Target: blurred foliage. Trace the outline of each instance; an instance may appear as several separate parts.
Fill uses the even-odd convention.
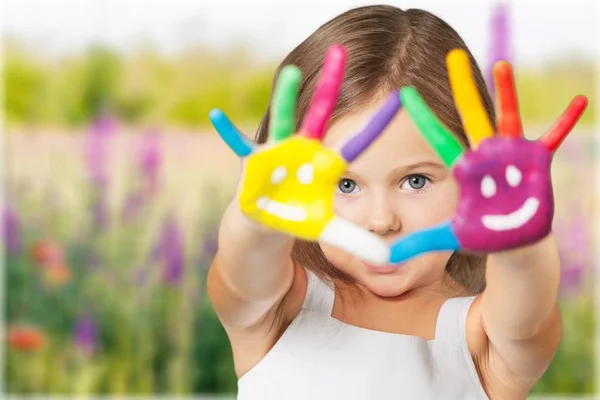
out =
[[[580,123],[593,124],[595,120],[596,79],[596,65],[591,61],[578,59],[573,56],[572,58],[554,61],[548,64],[541,70],[517,70],[516,76],[520,110],[526,121],[543,122],[553,122],[565,109],[572,98],[577,95],[582,94],[589,98],[590,103]]]
[[[69,127],[80,126],[108,108],[114,115],[131,124],[156,123],[166,125],[187,127],[208,126],[208,114],[211,108],[221,107],[238,122],[254,122],[260,119],[268,104],[275,66],[258,63],[242,50],[232,49],[230,53],[221,55],[207,49],[193,48],[182,54],[168,58],[149,47],[141,48],[125,56],[105,47],[93,47],[83,54],[59,59],[44,59],[29,52],[15,40],[6,41],[5,49],[6,63],[4,73],[6,87],[5,110],[7,123],[11,125],[34,124]]]
[[[218,217],[227,203],[216,193],[214,184],[206,188],[214,194],[196,220],[177,225],[182,232],[183,247],[176,248],[182,258],[182,270],[176,281],[164,281],[169,261],[157,257],[156,245],[160,242],[161,222],[174,206],[160,196],[150,199],[133,219],[120,220],[117,211],[105,226],[99,228],[91,211],[86,219],[74,222],[71,209],[58,202],[49,207],[44,197],[11,190],[11,202],[18,202],[21,244],[18,250],[9,251],[6,260],[7,304],[6,323],[9,327],[34,326],[43,338],[42,343],[25,349],[22,341],[9,341],[4,361],[6,391],[13,394],[160,394],[235,393],[237,383],[228,339],[207,298],[205,284],[208,267],[214,255]],[[57,282],[47,278],[53,266],[40,260],[50,256],[50,247],[63,256],[70,275],[64,282]],[[94,335],[78,332],[78,324],[86,315],[93,324]],[[83,182],[79,193],[91,193],[86,200],[93,210],[94,197]],[[174,238],[170,237],[165,244],[172,247]],[[40,242],[46,251],[40,251]]]
[[[563,322],[563,333],[560,347],[552,362],[542,378],[533,388],[532,393],[543,394],[554,393],[561,394],[570,393],[590,394],[594,393],[595,370],[595,344],[593,339],[595,334],[594,301],[593,296],[589,295],[577,299],[563,300],[560,305]]]
[[[151,122],[174,126],[191,127],[208,126],[208,111],[215,107],[223,108],[237,123],[258,123],[268,105],[275,64],[260,62],[241,48],[232,48],[223,54],[206,48],[195,47],[175,56],[166,57],[151,47],[143,47],[124,55],[104,47],[93,47],[83,54],[51,60],[33,54],[17,41],[5,39],[6,59],[4,75],[6,86],[5,114],[8,124],[35,124],[73,127],[88,121],[102,109],[108,107],[120,118],[132,124]],[[593,61],[569,58],[548,63],[543,69],[517,69],[517,83],[524,123],[550,123],[561,113],[570,99],[577,94],[586,94],[592,103],[595,98],[595,79]],[[595,109],[592,105],[583,116],[582,123],[593,123]]]

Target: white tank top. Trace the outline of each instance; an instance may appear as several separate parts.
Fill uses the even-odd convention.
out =
[[[238,380],[238,400],[313,400],[317,399],[338,400],[384,400],[389,399],[430,400],[478,400],[487,398],[479,379],[466,342],[465,327],[467,312],[474,297],[448,299],[443,305],[437,318],[435,339],[430,341],[414,336],[382,332],[349,325],[331,317],[334,299],[334,291],[311,272],[307,270],[308,283],[306,296],[300,312],[266,356]]]

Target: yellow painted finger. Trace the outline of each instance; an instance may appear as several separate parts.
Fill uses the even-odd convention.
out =
[[[464,128],[472,148],[476,148],[479,142],[484,139],[493,137],[495,132],[486,112],[472,74],[468,55],[463,49],[455,49],[448,54],[447,61],[447,65],[450,83],[457,108],[463,122]]]

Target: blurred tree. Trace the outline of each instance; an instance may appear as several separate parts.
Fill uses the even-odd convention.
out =
[[[106,107],[112,108],[116,99],[116,94],[118,86],[121,82],[122,70],[123,66],[120,58],[115,52],[108,48],[101,46],[97,46],[90,49],[85,59],[84,74],[82,93],[82,100],[84,104],[84,118],[87,120],[97,117]]]
[[[45,82],[47,74],[43,66],[23,52],[20,47],[16,42],[6,43],[6,55],[4,67],[4,86],[5,90],[4,111],[7,122],[30,122],[35,119],[39,114],[39,109],[38,105],[39,95]]]
[[[28,51],[25,46],[6,45],[4,77],[6,91],[5,112],[7,123],[16,125],[37,122],[47,125],[69,126],[87,124],[104,108],[108,108],[128,124],[146,123],[204,129],[209,127],[208,114],[213,107],[222,108],[238,125],[253,125],[258,123],[269,103],[275,64],[256,59],[246,47],[239,45],[218,51],[195,44],[180,53],[167,56],[159,53],[152,45],[145,44],[132,52],[121,54],[107,47],[96,46],[81,54],[52,60],[43,60]],[[549,61],[542,66],[522,66],[517,63],[516,80],[520,106],[525,124],[549,125],[558,117],[573,96],[583,93],[589,97],[591,105],[582,117],[582,124],[593,124],[595,120],[595,71],[593,61],[578,54],[570,54],[558,59]]]
[[[595,109],[594,105],[596,96],[595,87],[595,69],[593,61],[572,55],[567,58],[553,60],[541,68],[526,67],[516,71],[516,84],[519,97],[519,105],[525,122],[546,125],[554,122],[565,109],[573,97],[579,94],[586,95],[589,99],[590,105],[581,118],[581,123],[592,125],[595,121]]]

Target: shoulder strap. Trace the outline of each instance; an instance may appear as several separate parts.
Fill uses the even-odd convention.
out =
[[[475,364],[469,351],[466,336],[466,323],[467,317],[470,307],[477,296],[465,297],[453,298],[446,301],[439,312],[436,328],[435,339],[433,343],[433,348],[439,361],[444,364],[448,371],[457,375],[457,378],[467,379],[473,383],[479,392],[480,398],[487,399],[487,397],[479,379]]]
[[[475,295],[470,297],[461,297],[448,299],[442,306],[439,312],[436,325],[436,331],[435,336],[436,340],[447,341],[451,341],[455,343],[463,343],[466,339],[466,320],[468,312],[472,303],[475,299]]]

